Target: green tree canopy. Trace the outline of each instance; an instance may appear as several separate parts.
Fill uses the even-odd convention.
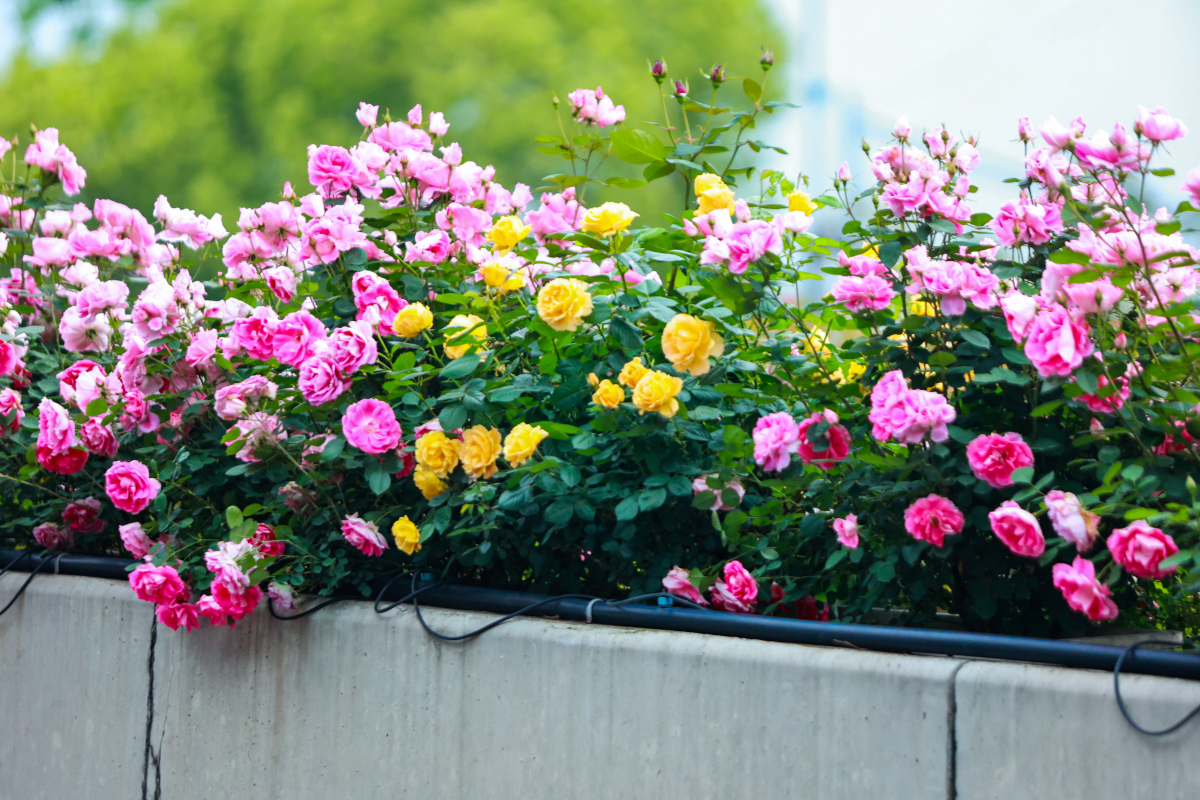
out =
[[[106,196],[148,211],[161,191],[176,205],[236,216],[236,208],[277,198],[285,179],[306,190],[305,149],[309,143],[348,143],[359,133],[353,114],[359,101],[375,102],[399,119],[417,101],[429,112],[443,110],[468,159],[496,165],[502,183],[525,182],[536,188],[546,173],[561,171],[559,163],[535,150],[534,135],[559,132],[550,100],[553,91],[565,102],[570,89],[600,84],[628,111],[627,124],[663,119],[656,88],[647,73],[648,59],[665,58],[674,77],[686,77],[706,103],[712,88],[696,70],[725,61],[730,75],[758,75],[759,46],[778,43],[764,11],[752,0],[615,0],[587,4],[563,0],[357,0],[180,0],[160,8],[153,28],[130,26],[116,32],[99,50],[72,53],[52,64],[40,66],[24,55],[17,56],[0,88],[0,134],[29,140],[28,125],[55,126],[89,172],[87,197]],[[664,209],[668,190],[677,204],[674,184],[659,189]],[[731,81],[728,91],[740,91],[740,81]]]

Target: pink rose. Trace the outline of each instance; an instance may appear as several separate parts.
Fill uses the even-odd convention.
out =
[[[47,522],[37,526],[32,530],[36,542],[49,550],[67,550],[73,545],[73,532],[68,528],[64,528],[52,523]]]
[[[1074,319],[1064,306],[1054,303],[1038,313],[1028,330],[1024,350],[1042,378],[1065,377],[1073,373],[1094,350],[1094,344],[1089,338],[1090,329],[1086,322]]]
[[[1182,122],[1169,116],[1167,110],[1161,106],[1157,107],[1152,111],[1148,111],[1140,104],[1137,108],[1137,115],[1134,127],[1135,132],[1154,142],[1170,141],[1187,135],[1187,128]]]
[[[271,581],[268,587],[268,596],[277,611],[287,611],[295,608],[294,596],[292,587],[288,584],[275,581]]]
[[[290,303],[295,296],[298,278],[295,272],[289,266],[279,266],[264,270],[262,276],[271,292],[283,303]]]
[[[209,370],[215,367],[215,358],[219,333],[215,330],[201,330],[193,333],[185,354],[185,363],[192,368],[199,370]]]
[[[1013,291],[1000,299],[1000,305],[1005,317],[1007,327],[1015,342],[1019,344],[1024,341],[1027,331],[1036,317],[1041,307],[1037,299],[1023,294],[1018,291]]]
[[[139,296],[132,309],[131,318],[134,328],[147,342],[174,333],[180,321],[180,312],[174,291],[168,283],[151,283]]]
[[[331,335],[329,341],[333,351],[332,359],[344,375],[349,376],[365,365],[375,363],[377,359],[377,345],[371,329],[366,323],[355,321],[344,327],[336,329]]]
[[[935,494],[931,494],[916,501],[907,508],[904,514],[905,530],[916,539],[928,542],[937,547],[942,547],[946,535],[958,534],[962,531],[965,521],[964,517],[955,504],[946,498]]]
[[[286,546],[283,541],[279,541],[274,527],[265,523],[258,523],[255,533],[246,540],[264,557],[274,557],[282,555],[285,551]]]
[[[223,626],[227,624],[227,615],[225,611],[215,600],[209,593],[201,596],[196,605],[199,614],[207,618],[212,626]]]
[[[744,488],[736,477],[722,487],[714,489],[708,485],[708,480],[716,475],[704,475],[693,479],[693,491],[694,495],[709,491],[714,494],[716,498],[715,504],[712,506],[712,510],[723,511],[729,511],[739,503],[746,493]],[[736,494],[738,502],[733,506],[726,505],[723,499],[723,493],[725,489],[733,490]],[[421,435],[416,435],[418,441]]]
[[[796,453],[799,445],[800,429],[792,416],[785,412],[776,412],[762,417],[757,421],[752,437],[754,444],[754,457],[759,466],[768,471],[781,471],[789,465],[791,454]]]
[[[276,398],[278,388],[275,383],[260,375],[254,375],[239,383],[222,387],[217,390],[214,397],[214,410],[220,419],[230,421],[242,418],[250,411],[257,410],[260,406],[259,400]]]
[[[873,436],[880,441],[889,441],[894,435],[891,410],[902,402],[904,395],[910,390],[901,370],[892,370],[884,375],[873,388],[871,394],[871,409],[868,418],[873,424]]]
[[[948,425],[956,420],[956,411],[942,395],[933,392],[909,389],[903,395],[899,404],[893,406],[891,416],[892,434],[897,441],[906,444],[919,444],[927,435],[932,442],[945,442],[949,436]]]
[[[193,603],[177,603],[161,604],[156,607],[155,612],[158,621],[173,631],[183,627],[188,633],[197,630],[199,626],[199,614],[198,607]]]
[[[388,547],[387,542],[381,534],[377,525],[373,522],[366,521],[360,518],[358,514],[352,514],[343,520],[341,527],[342,534],[349,544],[360,550],[367,556],[380,556]]]
[[[1078,497],[1072,493],[1065,493],[1060,490],[1051,490],[1044,498],[1049,518],[1055,531],[1059,536],[1075,545],[1080,554],[1090,549],[1098,535],[1098,516],[1084,509]]]
[[[844,546],[851,549],[856,549],[859,545],[859,529],[857,521],[857,516],[854,514],[849,514],[844,518],[838,518],[834,520],[833,525],[834,530],[839,542]]]
[[[135,559],[142,559],[149,554],[156,544],[145,532],[141,523],[134,522],[129,524],[119,526],[118,530],[122,543]]]
[[[210,589],[213,602],[226,614],[236,621],[253,612],[262,601],[264,594],[262,589],[256,585],[239,592],[233,590],[224,584],[214,583]]]
[[[139,566],[130,573],[129,582],[138,599],[157,604],[169,604],[178,599],[186,599],[190,593],[175,568],[168,565],[158,566],[144,564]]]
[[[366,453],[373,454],[381,454],[395,449],[399,444],[402,432],[393,410],[386,402],[371,398],[358,401],[347,408],[342,420],[344,437],[351,444]]]
[[[100,501],[92,497],[88,497],[76,503],[71,503],[67,505],[63,513],[63,519],[74,533],[97,533],[104,530],[105,524],[99,517],[101,505]]]
[[[759,587],[757,582],[739,561],[733,561],[726,564],[723,573],[727,589],[739,600],[752,608],[757,599],[759,592]]]
[[[48,398],[42,398],[38,410],[39,434],[37,440],[37,449],[49,455],[62,455],[77,445],[76,427],[66,409]]]
[[[224,355],[231,358],[242,352],[258,360],[269,360],[273,354],[275,328],[279,323],[277,313],[268,306],[259,306],[254,309],[249,317],[235,320]]]
[[[141,513],[158,495],[161,485],[157,480],[150,478],[148,469],[143,463],[136,461],[115,461],[105,473],[105,484],[106,492],[110,500],[117,508],[132,514]]]
[[[1038,521],[1031,513],[1022,509],[1014,501],[1006,501],[997,509],[989,513],[989,520],[994,533],[1015,554],[1030,558],[1039,558],[1045,550],[1045,540]]]
[[[832,290],[833,297],[850,311],[856,313],[869,310],[874,311],[882,310],[888,307],[895,295],[891,282],[874,274],[861,277],[852,276],[840,278]]]
[[[708,606],[708,602],[703,598],[695,585],[690,582],[688,571],[676,566],[662,579],[662,585],[667,592],[677,595],[685,599],[702,606]]]
[[[369,104],[365,102],[360,102],[356,117],[357,121],[364,127],[370,128],[376,125],[379,106]]]
[[[308,173],[310,182],[322,197],[329,198],[340,196],[356,184],[367,184],[369,178],[364,168],[345,148],[327,145],[318,146],[310,145],[308,155]]]
[[[311,357],[301,365],[298,383],[298,387],[307,402],[314,406],[320,406],[333,401],[351,387],[351,383],[342,373],[335,360],[335,356],[327,353],[322,353]]]
[[[124,312],[129,294],[128,285],[121,281],[105,281],[92,284],[83,288],[76,297],[74,305],[82,316],[87,317],[114,310]]]
[[[1184,183],[1180,185],[1180,189],[1188,194],[1191,200],[1193,207],[1200,208],[1200,166],[1187,173]]]
[[[1018,433],[1009,432],[1003,435],[998,434],[982,435],[969,442],[966,450],[968,462],[976,478],[985,481],[995,489],[1013,485],[1012,474],[1015,470],[1033,465],[1034,461],[1032,450]]]
[[[85,465],[88,459],[88,452],[82,448],[73,448],[61,453],[52,453],[37,446],[36,453],[37,461],[41,467],[51,472],[62,475],[70,475],[79,472]]]
[[[812,416],[801,422],[798,427],[797,453],[804,463],[814,464],[823,470],[828,470],[837,462],[843,460],[848,456],[851,440],[849,431],[838,423],[839,419],[837,414],[831,410],[826,409],[820,412],[814,412]],[[819,422],[825,422],[830,425],[823,436],[828,446],[820,450],[816,450],[816,444],[809,438],[808,429]]]
[[[405,260],[410,263],[418,261],[439,264],[445,261],[449,257],[451,244],[448,236],[444,231],[436,230],[435,231],[419,232],[415,236],[413,242],[407,244]]]
[[[1110,599],[1111,589],[1095,579],[1095,568],[1091,561],[1077,555],[1071,565],[1063,563],[1055,564],[1052,571],[1053,585],[1063,593],[1064,598],[1072,609],[1085,614],[1090,620],[1097,621],[1113,620],[1118,616],[1119,610],[1115,603]]]
[[[297,366],[314,354],[314,348],[318,342],[326,341],[326,330],[322,322],[306,310],[302,309],[285,316],[275,327],[272,339],[272,349],[275,358],[282,363],[292,366]]]
[[[4,435],[5,432],[14,433],[18,430],[25,415],[22,405],[21,396],[18,392],[10,388],[0,389],[0,435]],[[6,424],[6,420],[11,414],[12,420]]]
[[[1160,579],[1168,576],[1176,572],[1176,567],[1161,568],[1160,562],[1180,551],[1172,537],[1161,530],[1150,526],[1143,520],[1136,520],[1127,527],[1114,530],[1107,540],[1107,545],[1115,561],[1120,564],[1132,575],[1148,579]]]

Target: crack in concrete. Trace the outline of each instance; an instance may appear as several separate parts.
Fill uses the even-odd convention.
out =
[[[959,662],[949,677],[948,684],[948,722],[947,783],[947,800],[957,800],[957,736],[956,725],[957,709],[956,686],[958,672],[970,661],[964,660]]]
[[[154,718],[154,672],[157,637],[157,617],[152,617],[148,662],[148,691],[142,788],[142,800],[161,800],[161,766],[160,762],[161,744],[157,753],[152,744],[152,729]],[[154,781],[153,794],[149,794],[149,782],[151,767],[153,767]]]

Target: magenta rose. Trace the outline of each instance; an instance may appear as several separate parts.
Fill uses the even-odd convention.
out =
[[[39,434],[37,438],[37,447],[39,452],[43,451],[48,455],[61,455],[77,445],[75,422],[71,420],[69,412],[63,407],[48,398],[42,398],[38,408]]]
[[[323,353],[308,358],[301,366],[297,385],[306,401],[313,406],[319,406],[333,401],[348,389],[351,384],[345,377],[331,354]]]
[[[297,366],[314,354],[317,343],[326,340],[327,334],[324,325],[307,310],[302,309],[286,316],[275,326],[272,343],[274,357],[280,362],[292,366]]]
[[[916,539],[928,542],[937,547],[943,546],[945,536],[961,533],[966,519],[953,502],[939,495],[933,494],[914,502],[905,510],[904,517],[906,531]]]
[[[139,461],[115,461],[105,473],[105,484],[106,492],[110,500],[117,508],[132,514],[141,513],[158,495],[161,485],[157,480],[151,478],[147,467]]]
[[[144,564],[131,571],[129,578],[130,584],[137,597],[142,600],[158,604],[169,604],[178,599],[187,599],[189,592],[176,570],[169,565],[157,566]]]
[[[34,537],[38,544],[50,550],[67,550],[73,545],[73,532],[68,528],[64,528],[52,523],[47,522],[36,526],[33,530]]]
[[[726,586],[729,592],[741,602],[752,609],[757,600],[759,589],[758,583],[743,566],[740,561],[733,561],[726,564],[723,572]]]
[[[265,594],[258,585],[251,586],[241,591],[236,591],[224,583],[214,583],[210,588],[212,595],[212,601],[225,613],[235,620],[239,620],[256,609]],[[208,616],[208,612],[202,608],[201,612]]]
[[[103,423],[101,418],[97,417],[88,420],[80,430],[80,439],[85,448],[93,454],[106,458],[111,458],[118,453],[118,442],[111,428]]]
[[[158,621],[173,631],[182,627],[188,632],[195,631],[199,626],[197,605],[190,603],[169,603],[156,606],[155,613]]]
[[[1033,465],[1034,461],[1032,450],[1018,433],[1009,432],[1005,434],[982,435],[971,441],[966,448],[968,462],[976,478],[985,481],[993,487],[1000,488],[1013,485],[1012,474],[1015,470]]]
[[[859,529],[857,521],[857,516],[849,513],[846,517],[834,519],[833,527],[839,542],[844,546],[851,549],[856,549],[859,545]]]
[[[1082,365],[1084,359],[1094,352],[1094,343],[1089,339],[1090,328],[1084,320],[1075,318],[1061,305],[1055,303],[1038,313],[1028,330],[1023,351],[1034,365],[1042,378],[1065,377],[1070,375]]]
[[[365,365],[375,363],[377,359],[377,344],[370,328],[365,322],[355,321],[344,327],[336,329],[331,335],[329,340],[333,351],[333,359],[342,373],[349,376]]]
[[[662,585],[667,592],[677,595],[691,602],[704,606],[708,606],[708,602],[702,596],[695,585],[691,583],[688,571],[676,566],[662,579]]]
[[[1013,552],[1018,555],[1031,558],[1039,558],[1045,550],[1045,540],[1038,521],[1031,513],[1022,509],[1012,500],[1003,502],[1000,507],[989,513],[989,519],[993,531],[1000,540]]]
[[[100,501],[92,497],[88,497],[78,502],[68,504],[63,513],[63,519],[73,532],[84,533],[98,533],[104,529],[105,523],[99,517],[101,505]]]
[[[797,453],[805,463],[814,464],[823,470],[828,470],[837,462],[845,459],[849,454],[851,439],[849,432],[845,427],[838,424],[838,414],[826,408],[823,412],[814,412],[812,416],[801,422],[798,427],[799,435],[797,445]],[[817,450],[808,436],[808,428],[822,421],[828,422],[830,426],[824,435],[829,445],[825,449]]]
[[[1091,620],[1096,621],[1112,620],[1118,616],[1119,610],[1115,603],[1110,599],[1111,589],[1095,579],[1095,568],[1091,561],[1076,555],[1072,564],[1059,563],[1054,565],[1052,572],[1054,586],[1060,590],[1068,604],[1073,610],[1083,613]]]
[[[154,548],[155,542],[148,537],[140,523],[136,522],[119,526],[118,531],[123,544],[133,557],[141,560]]]
[[[402,432],[394,412],[390,406],[382,401],[372,398],[358,401],[347,408],[342,420],[344,437],[351,444],[366,453],[373,454],[381,454],[395,449],[399,444]]]
[[[1130,574],[1147,579],[1159,579],[1168,576],[1176,571],[1176,567],[1160,568],[1161,561],[1177,553],[1179,549],[1171,536],[1141,520],[1137,520],[1124,528],[1114,530],[1107,540],[1108,549],[1112,552],[1115,561],[1123,566]]]

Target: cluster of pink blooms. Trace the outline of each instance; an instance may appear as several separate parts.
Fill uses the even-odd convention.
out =
[[[926,291],[938,300],[943,313],[948,316],[962,316],[966,311],[968,302],[977,309],[985,311],[995,308],[999,303],[998,293],[1000,282],[996,275],[977,262],[959,261],[942,258],[931,259],[924,244],[906,251],[905,258],[912,283],[906,287],[906,292],[914,296]]]
[[[927,435],[932,442],[945,442],[949,435],[948,426],[956,420],[957,413],[942,395],[933,392],[911,389],[901,370],[894,370],[885,374],[871,391],[871,410],[868,417],[873,426],[872,431],[875,438],[882,442],[895,440],[903,444],[919,444]]]
[[[794,454],[807,464],[812,464],[823,470],[831,469],[834,463],[843,460],[849,455],[851,439],[848,429],[839,424],[838,414],[825,408],[798,423],[788,412],[778,412],[762,416],[757,422],[752,434],[755,461],[763,470],[779,472],[787,468]],[[824,422],[828,426],[823,438],[816,436],[810,438],[809,430],[813,425]],[[817,443],[826,445],[817,450]]]
[[[721,578],[714,583],[709,591],[713,608],[734,613],[751,614],[756,608],[759,595],[758,583],[739,561],[731,561],[725,565]],[[663,579],[662,584],[667,591],[699,605],[707,607],[709,603],[690,580],[688,572],[679,567],[674,567]]]
[[[910,146],[911,127],[905,117],[900,117],[892,131],[899,143],[882,148],[872,155],[872,171],[882,187],[880,200],[898,219],[913,215],[919,219],[940,218],[953,222],[957,232],[962,232],[962,223],[970,220],[972,211],[965,201],[970,189],[969,173],[979,165],[980,157],[972,139],[962,142],[954,135],[940,128],[923,135],[925,150]]]
[[[568,99],[572,107],[572,114],[576,119],[595,124],[602,128],[625,121],[625,107],[615,105],[610,97],[605,94],[600,86],[593,90],[577,89],[568,94]]]
[[[888,307],[896,294],[893,287],[892,274],[882,261],[865,254],[850,257],[840,250],[838,256],[840,266],[848,270],[851,275],[840,278],[835,284],[831,292],[833,297],[853,313],[882,310]]]
[[[740,199],[735,202],[736,222],[727,208],[720,208],[684,221],[684,230],[691,236],[705,236],[705,243],[700,259],[700,264],[724,266],[733,274],[743,274],[751,266],[768,254],[779,255],[783,250],[783,237],[785,233],[802,233],[811,226],[813,218],[799,211],[790,211],[779,214],[770,220],[752,219],[748,205]]]

